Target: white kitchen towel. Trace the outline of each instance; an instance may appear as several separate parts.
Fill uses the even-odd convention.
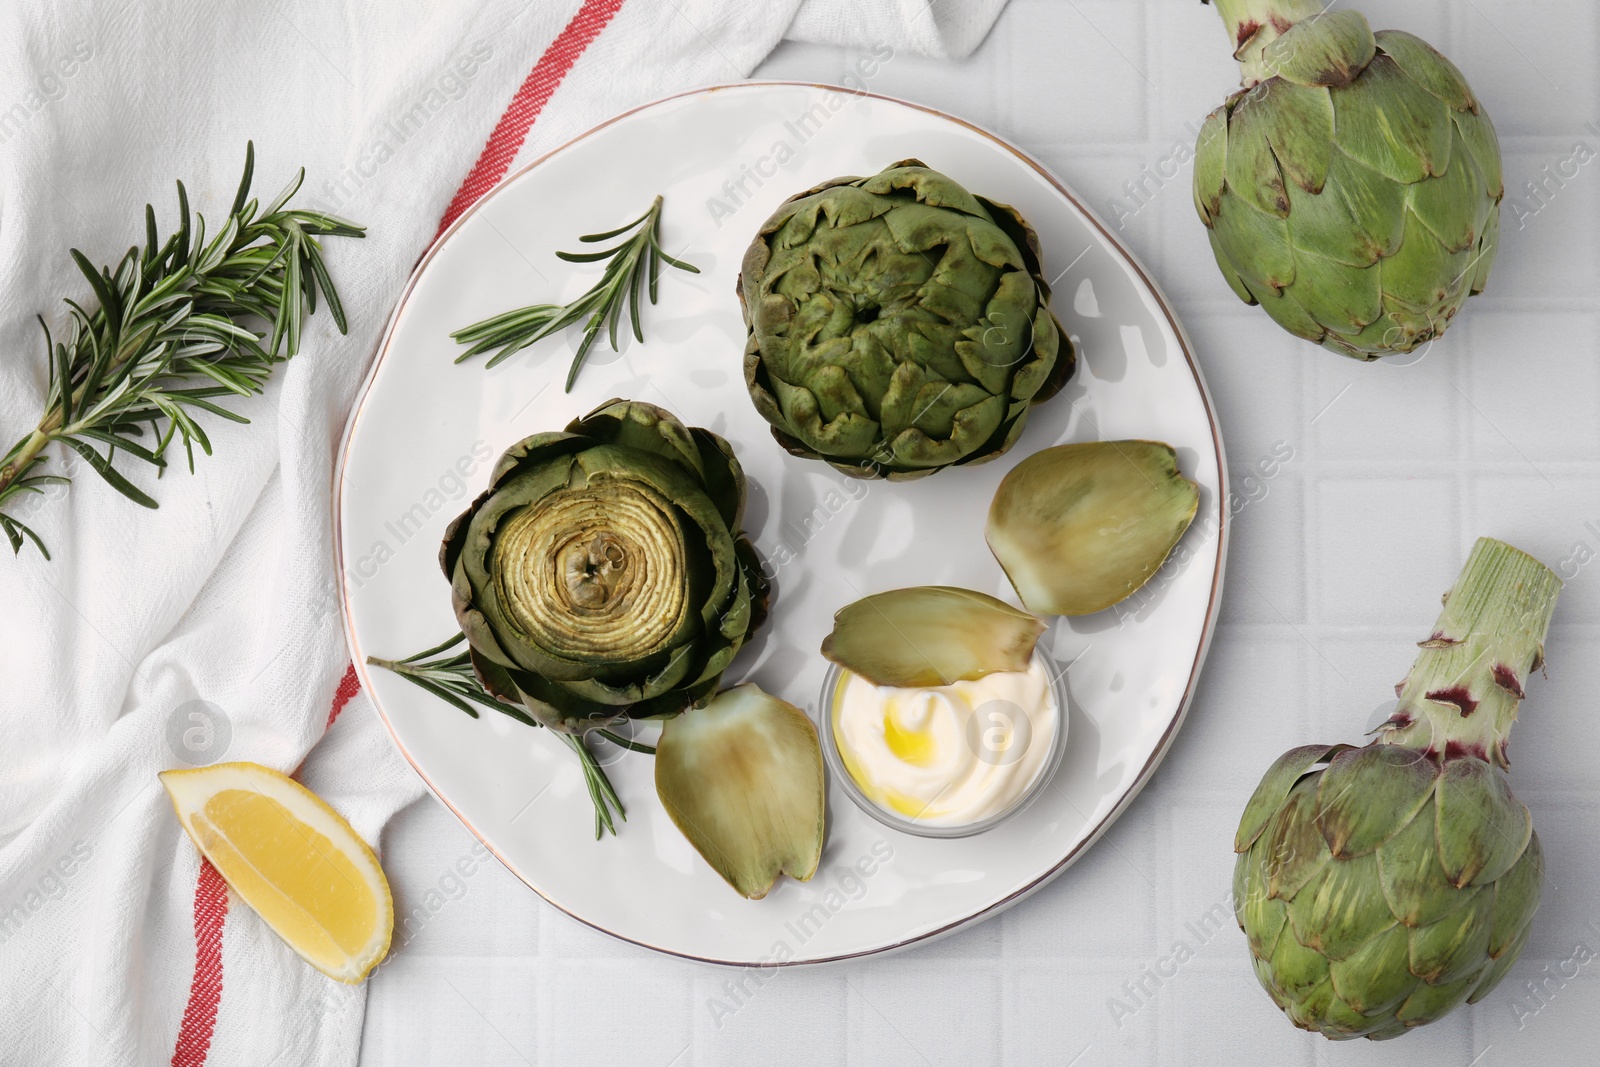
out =
[[[396,754],[350,672],[334,583],[331,508],[332,453],[389,311],[413,265],[447,219],[514,167],[612,114],[673,90],[745,77],[786,32],[953,56],[974,48],[1004,0],[615,0],[486,0],[470,4],[288,0],[246,5],[160,0],[101,3],[20,0],[0,7],[0,449],[36,423],[47,378],[35,314],[60,327],[63,296],[86,297],[67,248],[111,264],[142,235],[141,206],[153,201],[163,233],[174,220],[173,178],[183,178],[195,209],[218,221],[232,198],[247,138],[257,146],[257,194],[270,197],[299,165],[308,170],[300,201],[367,224],[366,240],[329,239],[326,259],[351,319],[348,336],[338,335],[324,309],[310,320],[300,355],[277,371],[265,394],[235,405],[251,425],[208,423],[217,454],[155,481],[146,468],[124,469],[162,505],[140,510],[89,473],[29,504],[25,518],[56,554],[0,558],[0,1064],[354,1064],[365,998],[306,967],[198,861],[155,778],[163,768],[240,759],[296,769],[371,841],[422,786]]]

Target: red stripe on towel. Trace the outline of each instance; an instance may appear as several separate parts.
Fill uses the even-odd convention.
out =
[[[222,986],[221,938],[229,903],[228,887],[212,864],[202,857],[194,901],[194,926],[196,945],[196,961],[191,987],[170,1067],[203,1067],[207,1059],[219,1005]]]
[[[505,176],[537,117],[577,60],[623,6],[624,0],[587,0],[536,63],[496,125],[478,159],[454,197],[439,226],[440,234],[464,211]]]

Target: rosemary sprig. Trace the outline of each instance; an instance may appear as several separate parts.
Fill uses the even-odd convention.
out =
[[[474,704],[497,710],[526,725],[537,727],[541,726],[520,707],[501,700],[484,689],[473,668],[467,648],[453,653],[449,651],[465,643],[465,636],[459,633],[447,641],[397,662],[368,656],[368,664],[391,670],[474,718],[480,717]],[[597,841],[606,830],[616,835],[611,809],[626,822],[626,811],[603,768],[582,738],[565,732],[557,734],[579,757],[588,791],[595,810]],[[608,729],[594,731],[609,741],[630,750],[654,755],[656,748],[618,735]]]
[[[113,466],[119,451],[164,470],[166,447],[179,437],[192,473],[195,445],[210,456],[212,443],[195,414],[204,411],[241,424],[249,420],[217,403],[220,398],[261,392],[275,365],[297,354],[306,315],[315,312],[319,289],[341,334],[347,331],[346,316],[323,260],[320,236],[363,237],[365,228],[328,214],[285,207],[304,179],[304,169],[264,209],[249,194],[254,165],[253,144],[248,144],[244,172],[226,221],[208,242],[204,217],[191,215],[185,186],[177,182],[179,227],[164,243],[158,240],[154,209],[145,206],[145,248],[132,247],[115,268],[96,268],[75,248],[70,253],[94,293],[94,302],[68,299],[70,328],[63,342],[55,340],[41,316],[49,374],[44,412],[35,427],[0,458],[0,526],[16,555],[27,538],[49,559],[45,543],[14,511],[19,501],[71,480],[66,474],[40,472],[46,446],[60,441],[120,493],[142,506],[155,509],[158,503]],[[260,334],[251,327],[259,322],[271,327]]]
[[[451,334],[453,340],[472,347],[457,357],[455,363],[494,350],[485,368],[493,367],[524,348],[587,317],[583,337],[569,370],[564,389],[570,392],[587,353],[597,339],[602,326],[607,326],[612,351],[618,351],[618,326],[625,302],[635,338],[644,342],[640,313],[640,293],[647,285],[650,304],[657,304],[661,262],[697,275],[699,268],[664,253],[658,240],[663,197],[658,194],[645,214],[614,230],[579,237],[580,242],[592,244],[618,237],[637,227],[636,231],[612,248],[591,252],[556,252],[557,257],[568,262],[580,263],[610,260],[602,277],[591,289],[568,305],[540,304],[496,315]]]

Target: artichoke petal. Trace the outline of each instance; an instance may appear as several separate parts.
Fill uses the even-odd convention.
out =
[[[1502,156],[1495,128],[1486,115],[1479,113],[1457,112],[1452,115],[1452,120],[1463,141],[1484,178],[1488,195],[1498,204],[1504,193]]]
[[[1430,799],[1440,772],[1438,764],[1413,749],[1378,744],[1336,755],[1321,776],[1318,785],[1317,822],[1335,858],[1347,858],[1372,853],[1407,826]]]
[[[782,873],[806,882],[814,875],[820,861],[825,821],[825,782],[817,731],[805,713],[747,683],[721,693],[708,704],[665,722],[657,748],[655,776],[658,795],[672,820],[705,859],[742,897],[762,899]]]
[[[1380,882],[1393,915],[1402,924],[1409,927],[1423,926],[1439,921],[1452,910],[1464,893],[1450,883],[1440,862],[1436,846],[1434,812],[1425,809],[1378,849]]]
[[[1406,75],[1391,57],[1378,54],[1353,83],[1332,90],[1340,149],[1395,181],[1406,184],[1444,173],[1450,162],[1450,108]]]
[[[837,611],[833,628],[820,649],[825,658],[877,685],[901,687],[936,687],[979,678],[998,671],[1027,671],[1037,640],[1046,627],[1038,618],[984,594],[960,588],[927,586],[894,590],[865,597]]]
[[[1266,71],[1297,85],[1335,87],[1350,84],[1374,58],[1376,47],[1375,36],[1364,16],[1354,10],[1324,13],[1296,23],[1267,46],[1263,55]]]
[[[1468,1004],[1476,1004],[1488,996],[1510,971],[1520,956],[1531,933],[1531,926],[1524,928],[1494,961],[1492,965],[1468,997]]]
[[[1376,45],[1399,66],[1404,73],[1455,111],[1476,111],[1477,102],[1464,76],[1452,62],[1420,38],[1402,31],[1384,30],[1375,35]]]
[[[1532,833],[1525,850],[1514,866],[1494,883],[1492,892],[1494,896],[1492,926],[1487,952],[1497,960],[1503,958],[1509,947],[1524,936],[1539,905],[1545,876],[1543,851],[1537,833]]]
[[[1366,1016],[1390,1012],[1406,999],[1418,985],[1418,980],[1410,971],[1410,941],[1406,927],[1396,924],[1369,941],[1348,958],[1330,964],[1330,977],[1337,996],[1355,1011]]]
[[[1175,450],[1162,442],[1116,441],[1057,445],[1025,458],[1003,479],[992,502],[985,531],[987,542],[1025,605],[1036,614],[1077,616],[1098,612],[1131,596],[1157,572],[1196,516],[1199,500],[1198,487],[1178,473]]]
[[[1405,212],[1405,232],[1400,248],[1380,265],[1382,291],[1389,309],[1400,303],[1423,311],[1423,321],[1419,325],[1426,339],[1443,330],[1467,293],[1476,265],[1469,250],[1452,252],[1430,232],[1413,211]]]
[[[1373,937],[1395,923],[1379,884],[1376,853],[1361,857],[1328,863],[1313,881],[1297,893],[1289,906],[1290,923],[1297,941],[1333,960],[1346,959]]]
[[[1212,226],[1214,217],[1219,213],[1226,178],[1227,138],[1227,105],[1211,111],[1204,122],[1197,138],[1193,179],[1193,192],[1196,209],[1208,227]]]
[[[1334,859],[1315,820],[1317,779],[1308,777],[1297,783],[1265,836],[1258,842],[1256,849],[1262,851],[1269,897],[1293,900]]]
[[[1231,190],[1222,211],[1213,221],[1216,245],[1251,291],[1259,295],[1264,290],[1279,294],[1294,283],[1296,276],[1289,220],[1260,210],[1241,197],[1233,196]]]
[[[1503,771],[1471,756],[1447,762],[1437,788],[1437,853],[1448,880],[1457,887],[1492,883],[1508,872],[1527,849],[1532,834],[1531,813],[1511,792]]]
[[[1269,134],[1275,127],[1273,116],[1274,94],[1271,83],[1263,82],[1244,93],[1232,107],[1228,120],[1228,145],[1225,162],[1227,188],[1258,211],[1279,219],[1287,217],[1290,207],[1282,170],[1269,140]]]
[[[1455,907],[1444,917],[1431,924],[1410,930],[1410,971],[1432,985],[1450,983],[1481,972],[1489,954],[1493,889],[1476,887],[1459,893]]]
[[[1497,204],[1488,214],[1474,259],[1470,292],[1475,295],[1484,291],[1496,257],[1500,224],[1500,211]]]
[[[1236,852],[1244,852],[1256,841],[1282,807],[1297,782],[1314,767],[1351,748],[1345,745],[1308,745],[1292,749],[1276,760],[1264,775],[1245,807],[1236,836],[1234,846]]]
[[[1299,306],[1314,320],[1330,332],[1345,334],[1358,333],[1380,318],[1383,312],[1383,274],[1373,269],[1353,269],[1314,254],[1297,251],[1295,256],[1297,284],[1292,294]]]
[[[1490,202],[1483,189],[1481,175],[1457,129],[1452,129],[1455,145],[1452,163],[1446,173],[1438,178],[1407,187],[1407,208],[1449,252],[1464,252],[1474,248],[1479,242]]]
[[[1395,1012],[1395,1021],[1413,1026],[1431,1022],[1450,1012],[1464,1002],[1490,971],[1492,965],[1487,962],[1475,972],[1456,981],[1435,985],[1421,984]]]
[[[1323,325],[1312,318],[1293,293],[1286,291],[1277,294],[1269,290],[1255,294],[1259,297],[1258,302],[1273,320],[1290,333],[1316,343],[1325,343],[1331,333]]]
[[[1208,229],[1208,238],[1216,262],[1229,286],[1240,299],[1247,304],[1256,304],[1258,300],[1235,269],[1223,250],[1219,237],[1214,229]],[[1308,328],[1313,332],[1309,335],[1313,340],[1320,332],[1320,326],[1307,318]],[[1302,332],[1300,336],[1309,336]]]
[[[1302,1002],[1319,986],[1329,981],[1330,960],[1322,953],[1299,942],[1291,925],[1278,939],[1269,963],[1271,982],[1269,986],[1290,1003]]]
[[[1264,849],[1251,849],[1238,856],[1235,866],[1234,909],[1241,926],[1245,930],[1252,955],[1263,959],[1270,958],[1287,921],[1287,906],[1284,901],[1270,898],[1263,860],[1266,854]]]
[[[1331,96],[1326,88],[1305,88],[1282,80],[1267,83],[1271,90],[1265,105],[1266,136],[1286,180],[1308,192],[1319,193],[1323,190],[1333,155],[1335,117]]]
[[[1309,193],[1295,185],[1290,188],[1291,211],[1289,232],[1295,248],[1350,267],[1365,268],[1396,252],[1404,235],[1406,187],[1388,180],[1374,170],[1336,150],[1329,165],[1328,180],[1320,194]]]

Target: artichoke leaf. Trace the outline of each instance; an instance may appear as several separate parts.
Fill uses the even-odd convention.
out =
[[[1404,1024],[1419,1025],[1437,1020],[1463,1003],[1474,990],[1484,979],[1493,966],[1486,961],[1477,971],[1464,978],[1438,985],[1419,984],[1417,988],[1395,1012],[1395,1019]]]
[[[1463,74],[1452,62],[1419,37],[1403,31],[1383,30],[1375,35],[1377,46],[1395,62],[1404,73],[1455,111],[1476,111],[1477,102]]]
[[[1484,291],[1497,254],[1501,212],[1497,203],[1488,214],[1479,243],[1478,248],[1472,262],[1472,279],[1470,285],[1470,292],[1475,295]]]
[[[1220,239],[1214,229],[1208,229],[1208,238],[1216,262],[1228,284],[1241,301],[1247,304],[1255,304],[1259,301],[1235,269],[1223,250]],[[1308,328],[1313,332],[1309,335],[1301,332],[1301,336],[1308,336],[1313,340],[1320,331],[1320,327],[1307,318]]]
[[[1246,806],[1236,835],[1234,847],[1236,852],[1243,852],[1254,843],[1283,805],[1291,790],[1301,777],[1314,767],[1349,749],[1348,745],[1308,745],[1292,749],[1276,760],[1264,775]]]
[[[1291,206],[1289,234],[1295,248],[1350,267],[1365,268],[1396,252],[1404,235],[1406,187],[1393,182],[1338,150],[1332,156],[1326,182],[1320,194],[1309,193],[1296,185],[1289,187]]]
[[[782,873],[804,882],[812,878],[820,862],[825,822],[825,781],[817,731],[803,711],[747,683],[722,692],[707,704],[664,722],[654,762],[657,793],[673,822],[708,863],[742,896],[762,899]]]
[[[1457,112],[1452,115],[1452,121],[1484,177],[1488,194],[1497,204],[1504,195],[1503,172],[1503,163],[1496,130],[1486,115],[1479,113]]]
[[[1336,87],[1350,84],[1374,58],[1376,47],[1375,36],[1364,16],[1355,10],[1323,13],[1296,23],[1264,49],[1263,60],[1267,72],[1295,85]]]
[[[1434,985],[1454,982],[1470,975],[1480,973],[1487,958],[1492,926],[1493,889],[1486,886],[1459,892],[1455,907],[1445,916],[1432,924],[1410,930],[1410,971],[1418,977]]]
[[[1481,885],[1496,881],[1510,870],[1524,852],[1532,836],[1531,813],[1511,792],[1504,772],[1481,760],[1470,757],[1448,761],[1437,788],[1437,852],[1448,879],[1454,886]]]
[[[1331,162],[1334,142],[1334,113],[1331,97],[1327,89],[1301,87],[1287,81],[1269,83],[1271,91],[1265,115],[1266,136],[1285,179],[1310,193],[1319,193],[1323,190]]]
[[[1335,991],[1341,1000],[1363,1015],[1390,1012],[1406,999],[1417,985],[1417,978],[1409,971],[1410,943],[1407,928],[1397,924],[1367,942],[1354,955],[1330,965],[1330,975]]]
[[[1408,825],[1432,796],[1440,766],[1420,752],[1403,747],[1377,744],[1336,756],[1320,779],[1318,789],[1317,821],[1333,855],[1343,859],[1373,852]]]
[[[1408,927],[1424,926],[1438,921],[1450,912],[1464,893],[1449,882],[1439,858],[1435,842],[1435,819],[1432,809],[1424,809],[1378,850],[1380,882],[1392,913],[1399,922]]]
[[[1239,855],[1236,860],[1233,904],[1237,920],[1245,931],[1252,955],[1265,960],[1271,957],[1279,937],[1287,922],[1287,906],[1284,901],[1270,898],[1263,860],[1266,852],[1262,849],[1252,849]]]
[[[1193,194],[1197,210],[1208,227],[1212,226],[1214,218],[1219,213],[1226,175],[1227,141],[1227,106],[1223,105],[1211,112],[1204,121],[1197,139],[1193,180]]]
[[[1352,84],[1332,90],[1339,147],[1348,154],[1395,181],[1408,184],[1444,173],[1451,160],[1451,110],[1441,101],[1405,75],[1392,58],[1379,54]]]
[[[1492,891],[1494,897],[1491,934],[1488,946],[1488,953],[1497,959],[1502,958],[1510,945],[1524,936],[1539,905],[1545,875],[1543,851],[1537,833],[1531,833],[1526,849],[1511,870],[1495,881]]]
[[[1443,331],[1447,322],[1442,313],[1451,304],[1458,301],[1471,281],[1476,265],[1471,251],[1452,252],[1430,232],[1414,212],[1407,210],[1405,214],[1405,231],[1399,250],[1380,264],[1382,292],[1386,301],[1431,311],[1419,325],[1427,329],[1427,336]]]
[[[1221,213],[1213,219],[1213,234],[1220,250],[1254,294],[1268,289],[1278,294],[1295,282],[1291,220],[1259,210],[1230,190]]]
[[[1407,187],[1407,208],[1449,252],[1463,252],[1476,246],[1481,236],[1480,226],[1488,200],[1483,188],[1481,174],[1467,150],[1458,129],[1452,127],[1455,144],[1454,159],[1446,173],[1436,179]]]
[[[1267,892],[1270,897],[1292,900],[1334,859],[1315,821],[1317,778],[1306,778],[1297,783],[1267,833],[1256,845],[1256,850],[1263,852],[1263,863],[1267,876]]]
[[[1296,250],[1296,286],[1289,294],[1309,316],[1328,331],[1345,334],[1357,333],[1379,319],[1383,311],[1383,275],[1376,269],[1353,270],[1312,253]]]
[[[1296,940],[1333,960],[1348,958],[1373,937],[1395,923],[1378,882],[1376,853],[1359,858],[1332,862],[1325,866],[1315,880],[1299,891],[1289,905],[1289,918]]]
[[[1261,212],[1279,219],[1287,217],[1290,205],[1284,185],[1284,176],[1269,139],[1269,133],[1276,128],[1273,117],[1274,95],[1270,83],[1261,83],[1242,95],[1232,109],[1228,119],[1228,145],[1225,163],[1226,182],[1229,190]]]
[[[1524,928],[1493,963],[1478,985],[1473,990],[1468,999],[1468,1004],[1476,1004],[1489,995],[1493,990],[1510,971],[1520,956],[1531,934],[1531,926]]]
[[[1178,473],[1175,449],[1165,443],[1145,441],[1100,441],[1053,446],[1024,459],[1002,481],[993,500],[985,530],[987,542],[1025,606],[1036,614],[1078,616],[1101,611],[1130,597],[1157,572],[1194,519],[1199,503],[1198,487]]]
[[[1322,953],[1300,943],[1290,926],[1279,937],[1270,961],[1271,984],[1289,1003],[1303,1001],[1319,986],[1329,981],[1330,960]]]
[[[825,658],[877,685],[901,687],[937,687],[980,678],[994,672],[1028,670],[1037,640],[1046,627],[1038,618],[988,595],[961,588],[926,586],[894,590],[865,597],[837,611],[833,628],[820,649]]]

